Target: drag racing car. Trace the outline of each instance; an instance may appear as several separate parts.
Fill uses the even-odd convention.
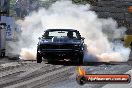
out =
[[[81,37],[80,33],[78,33],[80,32],[74,29],[47,29],[42,36],[42,37],[39,38],[39,41],[37,47],[37,63],[41,63],[42,61],[42,59],[46,59],[48,62],[52,62],[63,59],[70,59],[68,60],[73,61],[81,64],[82,63],[83,63],[84,52],[85,50],[84,37]]]

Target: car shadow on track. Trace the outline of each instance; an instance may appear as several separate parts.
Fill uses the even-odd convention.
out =
[[[79,64],[74,62],[66,61],[56,61],[54,62],[47,62],[46,64],[58,65],[71,66],[93,66],[106,65],[117,65],[128,64],[128,62],[84,62],[83,64]],[[130,63],[129,62],[129,64],[130,64]]]
[[[123,64],[128,65],[132,65],[132,60],[130,60],[126,62],[83,62],[83,64],[79,64],[75,62],[67,61],[61,60],[63,61],[58,61],[50,62],[43,60],[43,62],[42,63],[54,65],[58,65],[71,66],[93,66],[106,65],[125,65]],[[36,62],[37,64],[37,61],[35,60],[22,60],[18,59],[20,60],[16,59],[8,59],[10,63],[11,62],[16,62],[14,61],[21,62],[28,62],[26,61],[33,63],[31,62]]]

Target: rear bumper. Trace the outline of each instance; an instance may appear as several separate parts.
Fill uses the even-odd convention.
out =
[[[40,53],[43,57],[47,58],[51,57],[52,58],[74,58],[81,54],[82,55],[83,55],[83,51],[75,50],[43,50],[45,51],[40,51]]]
[[[74,53],[78,53],[83,52],[82,50],[78,50],[68,49],[49,49],[45,50],[38,51],[42,53],[42,54],[45,53],[72,53],[70,52]]]

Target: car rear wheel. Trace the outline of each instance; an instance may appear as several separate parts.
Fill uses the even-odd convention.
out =
[[[42,58],[41,54],[37,52],[37,63],[41,63],[42,62]]]
[[[130,44],[131,49],[132,51],[132,41]]]
[[[2,58],[5,57],[5,52],[1,52],[1,55],[0,55]]]
[[[82,54],[78,56],[78,64],[83,64],[83,55]]]

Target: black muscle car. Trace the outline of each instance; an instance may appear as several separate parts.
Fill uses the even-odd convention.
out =
[[[47,29],[40,39],[39,40],[37,48],[37,63],[41,63],[43,58],[48,60],[48,62],[53,61],[59,60],[62,59],[70,59],[71,61],[75,61],[79,63],[83,63],[84,52],[85,50],[84,38],[80,35],[79,31],[72,29]]]

